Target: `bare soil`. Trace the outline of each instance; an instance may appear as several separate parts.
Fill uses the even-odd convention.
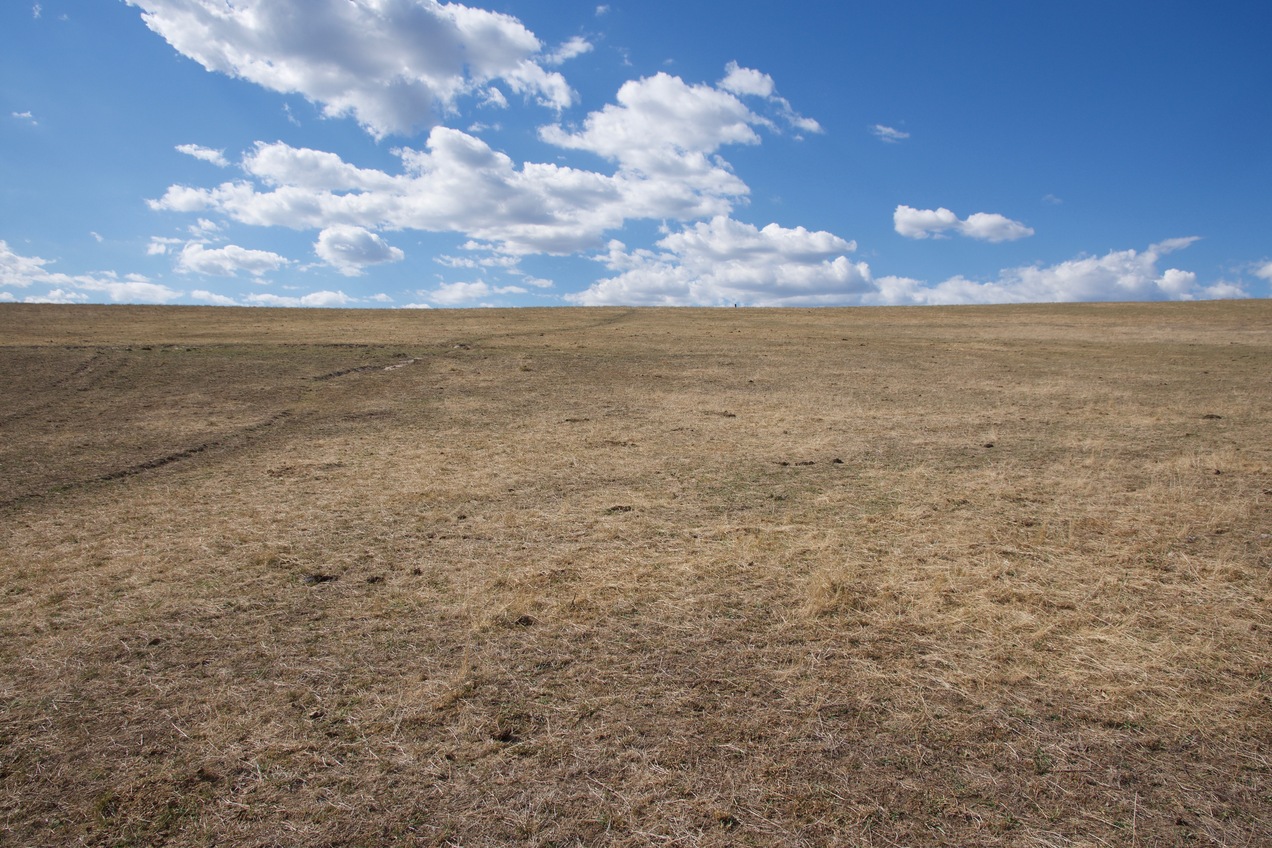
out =
[[[1056,846],[1272,845],[1272,301],[1224,303],[827,310],[560,309],[411,312],[0,305],[0,843],[7,845]]]

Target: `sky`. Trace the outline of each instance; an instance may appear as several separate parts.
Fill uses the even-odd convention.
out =
[[[477,6],[421,0],[7,0],[0,9],[0,301],[400,308],[603,305],[828,306],[1267,298],[1272,287],[1272,2],[1153,0],[787,2],[479,2]]]

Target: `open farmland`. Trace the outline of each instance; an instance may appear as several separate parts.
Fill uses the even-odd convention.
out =
[[[0,842],[9,845],[917,845],[1258,845],[1272,837],[1272,301],[1226,303],[829,310],[308,311],[0,305]]]

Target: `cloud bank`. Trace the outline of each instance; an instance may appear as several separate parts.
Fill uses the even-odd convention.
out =
[[[49,302],[73,303],[89,301],[94,296],[103,296],[113,303],[136,303],[159,304],[171,302],[182,296],[182,292],[154,282],[143,276],[134,274],[121,277],[113,272],[102,272],[73,276],[52,271],[45,266],[52,264],[50,260],[19,255],[10,248],[6,241],[0,239],[0,289],[11,288],[26,289],[36,284],[48,287],[44,292],[17,298],[12,293],[0,291],[0,300],[21,300],[28,303]]]
[[[1174,268],[1158,269],[1162,257],[1191,245],[1197,238],[1174,239],[1150,246],[1147,250],[1112,251],[1101,257],[1083,257],[1051,265],[1036,265],[1004,269],[996,279],[979,281],[957,276],[935,284],[897,276],[876,277],[867,263],[850,261],[846,256],[856,245],[831,234],[769,225],[761,230],[723,217],[668,235],[657,243],[662,251],[627,251],[621,243],[612,243],[605,263],[618,273],[567,299],[583,305],[681,305],[714,306],[735,303],[757,306],[868,305],[945,305],[1035,302],[1182,300],[1249,297],[1248,291],[1235,283],[1200,284],[1195,273]]]

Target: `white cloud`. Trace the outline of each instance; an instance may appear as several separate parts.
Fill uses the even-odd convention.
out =
[[[398,175],[355,168],[329,153],[295,148],[282,144],[261,145],[244,163],[249,173],[271,188],[265,191],[248,181],[227,182],[210,189],[172,185],[161,199],[149,201],[153,209],[196,213],[218,211],[244,224],[321,230],[338,224],[375,230],[402,229],[460,233],[493,244],[506,253],[567,253],[600,246],[602,232],[620,227],[628,218],[691,219],[729,211],[732,197],[745,195],[747,187],[724,166],[701,155],[658,151],[640,161],[654,173],[621,169],[614,176],[551,164],[526,163],[518,169],[507,155],[492,150],[485,142],[457,130],[437,126],[430,134],[426,150],[397,149],[405,173]]]
[[[208,162],[219,167],[226,167],[230,164],[224,155],[224,151],[193,144],[183,144],[175,146],[177,151],[203,161]]]
[[[494,253],[476,257],[460,257],[442,254],[434,257],[435,262],[445,267],[473,269],[485,267],[490,268],[500,268],[511,272],[515,271],[520,261],[519,257]],[[465,244],[465,249],[476,250],[491,250],[489,246],[474,243]]]
[[[1202,239],[1196,236],[1186,237],[1172,238],[1150,245],[1149,251],[1155,255],[1164,255],[1186,249],[1196,242]]]
[[[1159,269],[1161,257],[1194,243],[1194,238],[1170,239],[1143,250],[1113,251],[1101,257],[1082,257],[1048,266],[1038,265],[1004,269],[995,280],[977,281],[958,276],[933,285],[918,280],[894,276],[875,277],[866,262],[853,263],[845,257],[856,245],[830,233],[784,228],[774,224],[760,229],[724,217],[670,234],[656,244],[660,251],[628,250],[621,242],[612,242],[605,263],[618,274],[565,299],[583,305],[723,305],[731,303],[766,306],[835,305],[929,305],[1046,302],[1189,300],[1250,296],[1241,286],[1226,282],[1202,284],[1194,272],[1173,268]]]
[[[39,3],[35,3],[32,8],[33,18],[37,20],[41,18],[42,12],[42,5]]]
[[[910,137],[910,133],[898,130],[888,126],[880,124],[876,124],[869,128],[871,133],[885,142],[890,143],[897,143]]]
[[[194,236],[199,238],[208,236],[220,232],[222,228],[222,225],[205,218],[199,218],[195,224],[191,225],[187,228],[189,233]]]
[[[238,303],[232,298],[216,293],[205,290],[195,290],[190,293],[192,299],[214,305],[225,306],[233,306]]]
[[[163,304],[179,298],[183,293],[165,285],[154,283],[140,275],[126,275],[122,280],[109,271],[95,276],[87,275],[70,278],[70,282],[81,292],[92,292],[106,295],[110,301],[117,303]]]
[[[894,228],[896,232],[909,238],[921,239],[958,228],[960,221],[953,212],[943,207],[936,210],[922,210],[899,204],[894,211]]]
[[[996,243],[1021,239],[1033,235],[1035,231],[1028,226],[995,213],[974,213],[964,220],[959,228],[959,232],[966,237]]]
[[[492,292],[489,285],[481,281],[475,282],[458,282],[439,285],[438,289],[417,292],[422,296],[439,305],[458,305],[471,302],[487,296]]]
[[[508,103],[507,98],[500,89],[494,86],[491,86],[480,93],[480,105],[495,108],[508,108]],[[474,126],[483,126],[476,123]]]
[[[185,240],[177,238],[152,236],[146,251],[147,255],[167,255],[174,246],[186,244]]]
[[[726,67],[726,76],[719,84],[720,89],[742,96],[749,96],[762,98],[768,102],[785,122],[796,129],[808,132],[819,133],[823,130],[817,121],[800,115],[794,111],[789,101],[775,94],[776,86],[771,76],[754,69],[740,67],[736,61],[731,61]]]
[[[369,230],[402,229],[461,233],[501,245],[509,252],[569,252],[597,245],[600,231],[621,225],[626,207],[624,188],[619,180],[596,173],[546,164],[527,164],[518,170],[507,156],[493,150],[481,140],[457,130],[437,127],[430,134],[425,152],[403,148],[395,151],[402,162],[404,173],[396,175],[356,168],[330,153],[294,148],[284,144],[262,145],[244,162],[248,172],[273,188],[263,191],[248,181],[227,182],[210,190],[172,185],[161,199],[150,201],[152,208],[180,212],[217,211],[245,224],[320,230],[339,225],[362,227]]]
[[[1194,272],[1173,268],[1158,270],[1160,258],[1194,243],[1195,238],[1169,239],[1140,252],[1132,249],[1111,252],[1099,257],[1081,257],[1049,266],[1037,265],[1004,269],[994,281],[975,281],[958,276],[930,286],[915,280],[893,277],[879,279],[879,294],[866,302],[894,304],[936,304],[1185,300],[1243,297],[1250,296],[1237,285],[1223,282],[1202,286]]]
[[[248,305],[282,307],[339,307],[358,302],[356,298],[351,297],[340,291],[323,290],[298,297],[292,296],[282,296],[269,293],[256,293],[247,295],[245,300]]]
[[[1023,224],[995,213],[975,213],[962,221],[951,211],[943,207],[935,210],[914,208],[899,204],[894,211],[894,229],[898,234],[912,239],[941,238],[948,232],[958,233],[967,237],[996,243],[1015,240],[1033,235],[1035,230]]]
[[[1272,282],[1272,262],[1267,262],[1256,268],[1253,273],[1257,276],[1268,281]]]
[[[280,93],[299,93],[320,106],[328,117],[352,116],[376,138],[437,125],[441,116],[453,110],[458,99],[485,88],[492,80],[502,80],[513,92],[532,96],[558,110],[572,104],[573,94],[561,74],[545,71],[536,61],[543,45],[514,16],[433,0],[346,0],[316,3],[305,0],[238,0],[232,5],[221,0],[126,0],[141,9],[144,23],[181,53],[209,70],[244,79]]]
[[[357,167],[333,153],[259,141],[242,160],[247,179],[225,182],[213,188],[174,185],[150,204],[154,209],[190,213],[218,212],[247,225],[322,230],[337,226],[359,227],[368,231],[411,230],[461,233],[502,254],[567,253],[600,248],[606,232],[621,228],[628,220],[685,221],[727,215],[750,191],[718,152],[726,144],[758,144],[757,126],[772,127],[774,121],[756,114],[728,91],[661,73],[622,85],[615,102],[589,114],[578,128],[549,125],[540,129],[542,139],[563,148],[591,152],[615,164],[612,173],[547,163],[517,163],[473,135],[445,127],[433,127],[423,151],[405,147],[391,150],[402,162],[399,174]],[[766,92],[768,76],[732,65],[728,68],[734,87]],[[789,111],[785,101],[772,95],[768,104]]]
[[[141,275],[127,275],[122,277],[112,272],[102,272],[73,276],[52,271],[47,268],[51,261],[42,258],[22,256],[13,251],[4,240],[0,240],[0,287],[25,289],[39,285],[51,287],[41,294],[32,294],[23,299],[27,302],[82,302],[92,299],[92,295],[102,295],[114,303],[165,303],[180,297],[182,293],[166,286],[154,283]]]
[[[38,121],[33,116],[32,112],[28,111],[18,112],[15,111],[10,113],[12,118],[26,121],[33,125],[38,125]]]
[[[551,66],[560,65],[569,60],[590,52],[594,49],[592,44],[582,37],[574,36],[554,51],[544,56],[544,63]]]
[[[720,88],[735,94],[755,96],[766,98],[773,96],[775,89],[775,85],[772,77],[757,70],[740,67],[737,62],[730,62],[726,67],[726,76],[720,83]]]
[[[43,268],[50,261],[37,257],[28,257],[20,255],[11,250],[6,241],[0,239],[0,286],[8,286],[24,288],[50,274]]]
[[[638,250],[630,252],[620,242],[612,242],[606,264],[619,275],[599,281],[587,290],[566,298],[582,305],[623,304],[656,305],[717,305],[735,303],[766,306],[846,303],[872,292],[868,265],[849,261],[845,254],[855,250],[856,244],[829,233],[769,224],[762,229],[720,215],[709,222],[700,222],[664,237],[657,244],[661,252]]]
[[[491,295],[524,294],[527,290],[518,286],[494,287],[483,281],[460,282],[441,284],[436,289],[420,291],[416,293],[434,304],[442,306],[457,306],[474,304]]]
[[[83,303],[89,300],[88,296],[80,292],[70,291],[62,289],[53,289],[42,295],[35,295],[24,298],[22,302],[36,304],[40,303],[59,304],[66,304]]]
[[[690,85],[679,78],[661,72],[653,76],[624,83],[618,91],[616,102],[588,115],[580,132],[570,133],[556,125],[543,128],[540,133],[545,140],[559,147],[590,151],[627,167],[649,173],[657,173],[669,168],[682,168],[686,159],[712,153],[725,144],[758,144],[760,139],[751,126],[763,121],[731,93],[704,84]]]
[[[247,173],[260,179],[264,185],[330,191],[369,191],[391,189],[395,179],[378,170],[358,168],[343,161],[337,154],[305,148],[296,148],[281,142],[269,143],[257,142],[243,160],[243,168]]]
[[[361,227],[346,225],[336,225],[322,230],[314,246],[315,251],[321,259],[347,276],[360,276],[366,266],[401,261],[404,257],[403,251],[390,245],[380,236]]]
[[[176,270],[181,273],[192,273],[206,275],[232,277],[244,272],[257,276],[273,271],[290,264],[290,260],[273,252],[245,248],[235,245],[209,249],[199,242],[188,242],[184,247],[176,262]]]

